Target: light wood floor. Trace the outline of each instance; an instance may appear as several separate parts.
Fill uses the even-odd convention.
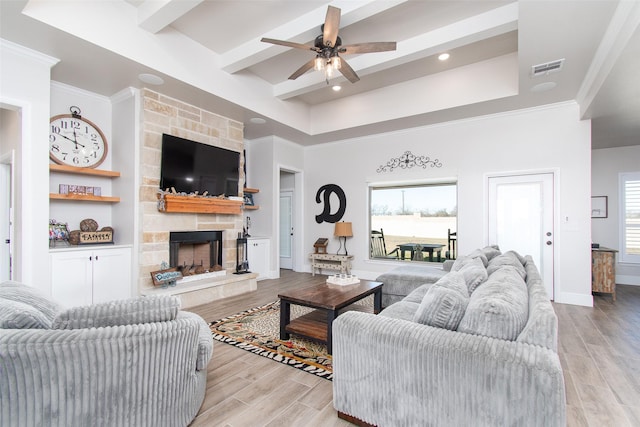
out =
[[[594,296],[595,306],[591,308],[553,303],[559,320],[559,353],[564,372],[567,396],[567,425],[572,426],[640,426],[640,287],[619,285],[617,302],[612,302],[610,296]],[[285,426],[352,426],[339,418],[332,406],[332,382],[216,341],[213,357],[208,368],[207,390],[204,403],[192,426],[228,426],[232,427]],[[326,276],[281,270],[281,279],[259,281],[257,292],[232,297],[190,309],[209,322],[250,308],[277,300],[277,293],[304,284],[322,283]]]

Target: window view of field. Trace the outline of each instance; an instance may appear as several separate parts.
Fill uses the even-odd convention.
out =
[[[386,259],[395,259],[388,256],[390,255],[396,259],[408,261],[412,259],[410,248],[414,249],[414,260],[422,260],[429,261],[429,252],[423,245],[436,245],[433,249],[432,255],[434,263],[438,261],[437,256],[439,252],[441,262],[448,258],[454,258],[455,254],[448,252],[449,232],[453,233],[457,232],[457,216],[456,185],[452,183],[445,184],[393,187],[375,187],[371,189],[371,215],[370,219],[372,231],[382,231],[384,235],[384,243],[386,247]],[[372,257],[380,257],[375,252],[372,243]]]
[[[624,189],[625,193],[625,240],[626,246],[625,250],[628,255],[640,255],[640,180],[626,180]]]

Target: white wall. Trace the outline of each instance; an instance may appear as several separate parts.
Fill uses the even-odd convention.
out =
[[[592,150],[592,179],[591,188],[593,196],[608,196],[608,218],[591,219],[592,241],[606,247],[620,250],[621,246],[620,235],[620,204],[618,181],[620,172],[635,172],[640,171],[640,145],[632,146]],[[616,283],[621,284],[640,285],[640,265],[625,263],[616,263]]]
[[[82,116],[97,125],[105,135],[108,146],[107,158],[96,168],[107,170],[112,170],[112,159],[115,145],[112,136],[112,111],[111,102],[109,98],[71,86],[53,81],[51,85],[51,116],[66,114],[70,114],[70,106],[76,106],[80,108]],[[55,201],[50,204],[50,218],[62,223],[68,223],[68,230],[78,230],[82,220],[89,218],[96,220],[100,228],[107,226],[115,226],[112,217],[112,205],[108,203],[70,203],[66,201]],[[103,178],[80,175],[60,174],[51,174],[49,184],[49,192],[54,193],[59,193],[59,184],[72,184],[101,187],[102,195],[107,196],[117,195],[112,190],[112,180]],[[118,240],[117,229],[114,238],[117,243],[124,243]]]
[[[260,189],[259,193],[254,195],[254,201],[260,206],[259,210],[245,211],[245,216],[250,215],[252,225],[251,232],[252,236],[269,238],[271,250],[270,257],[270,277],[275,278],[279,277],[279,237],[278,233],[279,219],[280,170],[302,171],[304,166],[304,148],[278,137],[268,137],[245,142],[247,157],[247,186]],[[304,243],[303,208],[302,194],[305,188],[295,188],[296,197],[294,209],[294,229],[299,231],[296,236],[294,247],[296,264],[293,270],[300,271],[304,268],[300,254]],[[299,185],[296,180],[295,186]]]
[[[16,250],[14,254],[14,278],[39,288],[50,295],[50,284],[48,262],[48,222],[49,216],[48,203],[49,179],[48,162],[48,132],[50,101],[50,69],[58,60],[4,40],[0,40],[0,103],[17,107],[22,111],[22,143],[16,154],[16,178],[19,190],[15,200],[15,230]]]
[[[458,222],[459,250],[462,255],[488,243],[485,213],[487,209],[486,185],[487,175],[509,172],[550,171],[556,173],[555,276],[555,298],[557,302],[592,306],[590,263],[590,121],[579,121],[578,106],[572,102],[548,107],[406,130],[336,143],[305,148],[305,181],[304,228],[306,234],[303,247],[307,254],[318,237],[330,237],[329,253],[338,250],[338,242],[333,236],[333,224],[317,224],[314,217],[323,210],[315,201],[315,194],[322,185],[331,183],[339,185],[346,192],[347,206],[343,220],[353,222],[354,237],[348,240],[349,253],[354,255],[353,271],[361,277],[372,279],[396,265],[368,259],[368,187],[369,183],[456,178],[458,183]],[[377,168],[406,151],[440,160],[442,168],[415,168],[377,174]]]

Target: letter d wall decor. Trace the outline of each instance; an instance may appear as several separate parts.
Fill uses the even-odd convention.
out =
[[[335,223],[341,220],[346,210],[346,197],[344,191],[337,184],[326,184],[319,188],[316,194],[316,203],[324,203],[323,213],[316,215],[316,222],[320,224],[321,222]],[[330,198],[332,193],[335,193],[339,201],[339,205],[337,211],[333,214],[330,204]]]

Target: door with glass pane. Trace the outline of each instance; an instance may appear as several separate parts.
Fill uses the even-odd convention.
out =
[[[514,250],[523,255],[531,255],[541,274],[548,296],[553,300],[554,256],[554,178],[553,173],[536,174],[490,177],[488,185],[488,216],[489,220],[488,229],[489,244],[497,244],[503,252],[509,250]]]
[[[292,209],[293,193],[290,191],[284,191],[280,193],[280,225],[279,229],[280,253],[280,268],[287,269],[292,269],[293,264],[292,255],[293,230],[292,223]]]

